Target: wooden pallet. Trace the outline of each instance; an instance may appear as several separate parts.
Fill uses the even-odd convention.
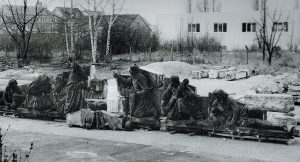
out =
[[[132,123],[132,127],[135,128],[140,128],[153,129],[157,130],[160,129],[160,124],[159,120],[156,120],[152,118],[141,118],[129,117],[128,120]]]
[[[229,133],[218,133],[213,131],[208,133],[209,136],[214,136],[218,137],[231,138],[233,140],[237,139],[242,140],[255,140],[259,142],[265,141],[270,142],[280,142],[285,143],[289,145],[294,143],[295,141],[295,139],[293,138],[284,138],[274,137],[258,135],[247,135],[237,134],[237,135]]]
[[[250,140],[265,141],[283,142],[288,144],[292,144],[295,138],[291,137],[291,136],[289,132],[279,130],[265,129],[252,128],[246,127],[226,128],[215,128],[212,126],[207,125],[200,122],[182,121],[170,121],[170,120],[165,123],[167,131],[171,131],[171,133],[178,132],[186,132],[191,134],[189,135],[198,134],[202,134],[210,136],[216,136],[234,139],[238,139],[242,140],[246,139]]]
[[[65,120],[65,116],[57,112],[47,112],[31,111],[28,110],[23,108],[17,108],[19,109],[15,111],[1,110],[0,111],[0,115],[3,116],[7,116],[23,118],[35,119],[50,120]]]

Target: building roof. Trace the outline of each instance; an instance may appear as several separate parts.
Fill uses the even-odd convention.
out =
[[[151,29],[149,23],[142,17],[138,14],[121,14],[120,16],[119,14],[116,20],[115,24],[121,23],[129,26],[138,18],[141,18],[147,26]],[[102,21],[106,21],[107,22],[109,20],[110,16],[111,15],[103,15]]]
[[[16,15],[17,11],[19,15],[22,15],[24,12],[24,6],[16,5],[3,5],[1,9],[1,12],[2,10],[4,14],[8,14],[8,15],[12,14],[11,10],[11,8]],[[36,7],[34,6],[27,6],[26,14],[29,15],[35,15],[36,13]],[[45,15],[49,15],[47,14],[51,11],[48,11],[46,7],[37,7],[37,10],[38,12],[43,11],[39,14],[40,16]]]
[[[95,13],[99,15],[103,14],[103,12],[97,11],[83,10],[82,13],[84,16],[88,16],[90,14],[95,14]]]
[[[65,18],[66,17],[70,17],[70,15],[71,11],[72,11],[75,17],[79,17],[84,16],[80,9],[76,8],[70,9],[72,8],[64,7],[55,7],[53,11],[52,10],[53,14],[54,14],[59,17]]]

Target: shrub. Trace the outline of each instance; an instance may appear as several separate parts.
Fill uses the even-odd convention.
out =
[[[197,42],[196,47],[197,47],[199,51],[204,52],[202,51],[211,52],[220,52],[222,48],[221,42],[214,37],[209,36],[208,32],[206,35],[197,40]]]
[[[249,51],[250,52],[256,52],[260,50],[257,44],[252,44],[251,46],[250,44]]]
[[[295,68],[296,66],[296,62],[294,60],[293,56],[289,54],[283,54],[279,62],[279,66],[284,67],[290,67]]]

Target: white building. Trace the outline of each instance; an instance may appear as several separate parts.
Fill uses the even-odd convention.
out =
[[[260,19],[264,16],[262,16],[264,0],[182,0],[186,2],[182,7],[182,11],[176,13],[162,14],[158,16],[157,20],[158,28],[161,34],[161,38],[164,40],[175,40],[181,38],[191,38],[196,39],[204,35],[208,34],[219,39],[226,48],[230,50],[235,49],[241,49],[245,47],[245,45],[250,46],[257,43],[256,40],[256,35],[260,27],[259,28]],[[300,0],[267,0],[266,4],[267,26],[269,33],[274,26],[280,31],[282,31],[281,38],[278,45],[284,49],[288,49],[291,43],[294,46],[300,46]],[[276,13],[275,20],[271,22],[271,16],[273,18]]]

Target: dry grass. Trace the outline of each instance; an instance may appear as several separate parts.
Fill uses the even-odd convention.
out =
[[[226,65],[241,67],[245,68],[246,67],[255,68],[263,74],[274,74],[288,72],[295,72],[299,73],[300,65],[300,53],[281,52],[281,56],[277,56],[273,58],[273,65],[269,66],[266,62],[262,62],[262,54],[258,52],[250,52],[248,56],[248,65],[247,62],[247,56],[246,51],[236,51],[214,52],[212,53],[195,51],[189,54],[182,54],[165,50],[152,53],[138,53],[118,55],[113,56],[113,64],[109,64],[109,66],[115,66],[121,67],[121,69],[127,68],[129,66],[133,63],[137,63],[140,65],[144,65],[148,64],[152,62],[173,61],[181,61],[186,63],[199,65],[200,64],[205,64],[209,66]],[[50,60],[46,61],[44,60],[46,64],[53,63],[57,63],[63,60],[63,55],[61,52],[53,53],[54,57]],[[8,54],[3,53],[5,52],[0,52],[0,57],[9,62],[15,60],[15,53],[12,52]],[[40,64],[44,61],[39,60],[35,60],[31,62],[36,65]],[[89,62],[88,54],[85,54],[83,62]]]
[[[141,64],[145,64],[153,62],[166,61],[181,61],[192,64],[205,64],[213,66],[222,65],[227,65],[240,67],[245,68],[255,68],[263,74],[275,74],[289,72],[299,72],[300,66],[300,53],[281,52],[281,57],[277,56],[273,58],[273,63],[270,67],[267,62],[262,62],[262,54],[258,52],[250,52],[248,55],[248,65],[247,62],[247,56],[246,51],[228,51],[220,53],[216,52],[212,53],[202,52],[195,52],[192,54],[186,54],[172,53],[169,51],[160,51],[153,53],[147,53],[131,54],[131,57],[129,54],[121,55],[114,56],[114,61],[120,61],[120,60],[128,62],[132,62]]]

